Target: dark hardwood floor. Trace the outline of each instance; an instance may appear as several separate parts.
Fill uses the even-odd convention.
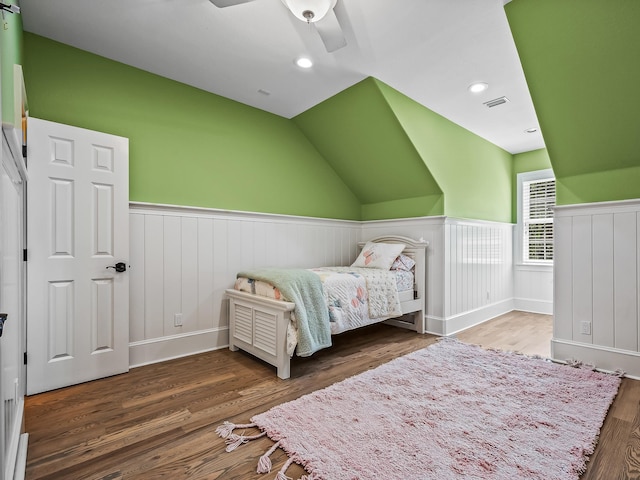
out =
[[[180,479],[271,480],[287,458],[279,449],[271,457],[275,467],[270,475],[256,474],[256,460],[273,444],[267,437],[253,441],[231,454],[224,453],[224,441],[215,434],[215,428],[225,420],[245,424],[252,415],[381,364],[399,356],[432,344],[437,338],[383,325],[376,325],[334,337],[334,346],[309,358],[296,358],[292,365],[292,378],[284,382],[275,376],[275,369],[243,353],[221,350],[134,369],[126,374],[28,397],[25,409],[26,430],[30,433],[26,479],[112,479]],[[640,479],[640,381],[624,379],[619,393],[605,421],[599,443],[581,480]],[[513,312],[461,333],[457,337],[466,342],[548,357],[552,318],[548,316]],[[296,479],[305,472],[294,464],[286,473]]]

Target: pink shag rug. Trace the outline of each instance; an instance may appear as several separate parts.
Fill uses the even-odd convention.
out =
[[[301,465],[309,473],[301,478],[306,480],[497,479],[559,480],[578,479],[594,449],[604,417],[618,390],[620,377],[506,352],[485,349],[453,340],[444,340],[426,348],[254,416],[251,424],[236,425],[226,422],[217,429],[231,451],[250,440],[266,435],[276,443],[258,461],[257,473],[269,473],[272,467],[269,456],[277,448],[283,448],[290,458],[276,475],[276,480],[288,479],[285,473],[293,461]],[[256,426],[261,432],[254,435],[246,432]]]

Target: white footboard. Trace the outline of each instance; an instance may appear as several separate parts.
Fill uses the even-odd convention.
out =
[[[282,379],[288,379],[290,375],[290,358],[286,350],[286,335],[291,313],[295,308],[295,303],[276,300],[228,288],[226,292],[230,302],[229,329],[229,348],[233,351],[241,349],[261,359],[277,368],[277,376]],[[397,326],[414,330],[420,333],[424,333],[423,310],[414,311],[416,307],[422,307],[420,299],[400,303],[404,312],[413,312],[413,322],[406,322],[400,319],[390,319],[385,322]]]
[[[239,348],[261,359],[277,368],[277,374],[279,378],[286,379],[290,377],[290,358],[286,351],[286,335],[291,313],[295,307],[294,303],[270,299],[232,289],[227,289],[226,293],[230,301],[229,342],[229,347],[233,352]]]

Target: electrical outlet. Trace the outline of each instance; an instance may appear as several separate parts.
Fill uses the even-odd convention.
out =
[[[182,317],[182,313],[178,313],[174,314],[174,326],[177,327],[181,327],[183,324]]]
[[[586,335],[590,335],[591,333],[591,322],[587,321],[581,321],[580,326],[580,333]]]

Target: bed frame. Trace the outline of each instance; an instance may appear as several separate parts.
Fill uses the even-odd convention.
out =
[[[290,359],[286,347],[286,332],[295,303],[277,300],[228,288],[226,293],[230,303],[229,320],[229,349],[233,351],[241,349],[261,359],[277,368],[277,377],[287,380],[290,376]],[[369,241],[381,243],[402,243],[406,245],[402,253],[412,258],[415,262],[415,280],[413,292],[404,293],[400,296],[402,317],[383,321],[389,324],[414,330],[418,333],[425,333],[426,264],[426,249],[429,243],[421,239],[417,241],[403,236],[382,236]],[[359,250],[364,247],[365,241],[358,243]]]

